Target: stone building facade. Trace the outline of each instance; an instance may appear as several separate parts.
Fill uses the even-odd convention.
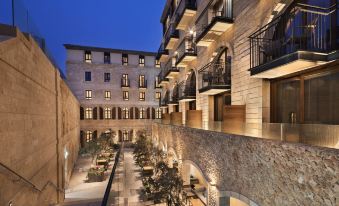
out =
[[[152,120],[161,118],[161,112],[159,108],[159,100],[161,93],[161,87],[157,83],[157,76],[159,72],[159,65],[155,58],[156,54],[151,52],[121,50],[71,45],[65,45],[67,52],[67,81],[71,89],[80,102],[81,133],[82,143],[96,137],[105,132],[113,131],[116,136],[115,142],[122,141],[134,141],[137,131],[145,129],[150,130]]]
[[[171,115],[182,115],[182,124],[192,124],[185,119],[189,116],[195,115],[193,122],[201,122],[201,127],[208,128],[217,121],[227,122],[236,119],[246,125],[247,132],[254,136],[260,134],[264,123],[292,123],[337,125],[339,114],[334,105],[338,103],[338,96],[327,88],[338,87],[335,80],[330,82],[326,78],[338,78],[337,62],[338,36],[336,35],[338,26],[337,17],[337,7],[330,7],[338,2],[334,0],[319,1],[305,0],[292,1],[288,0],[256,0],[252,1],[232,0],[168,0],[164,9],[161,21],[164,26],[164,36],[158,54],[163,69],[159,79],[163,87],[163,103],[164,113],[174,113]],[[287,82],[294,79],[298,79],[293,88],[295,92],[289,93],[286,88],[292,84]],[[282,23],[289,18],[293,24]],[[324,13],[319,13],[313,8],[320,8]],[[321,87],[319,81],[329,82]],[[275,31],[286,31],[282,36]],[[308,20],[302,21],[301,18],[309,16]],[[315,27],[311,31],[307,30],[311,25]],[[291,100],[291,104],[282,100]],[[320,36],[321,33],[332,34]],[[314,78],[318,75],[324,79]],[[327,71],[332,74],[326,76]],[[322,95],[324,100],[319,100]],[[267,42],[262,41],[266,38]]]
[[[79,135],[80,137],[79,103],[60,75],[59,71],[54,66],[31,36],[23,33],[12,26],[0,25],[0,94],[0,142],[1,146],[0,155],[0,205],[13,205],[40,206],[54,205],[64,201],[64,191],[69,181],[80,147]]]

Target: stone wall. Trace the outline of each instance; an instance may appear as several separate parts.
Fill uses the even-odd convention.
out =
[[[59,72],[51,63],[32,38],[24,36],[21,32],[17,31],[13,37],[0,43],[0,143],[1,147],[0,154],[0,205],[8,205],[11,200],[16,205],[41,206],[54,204],[63,201],[64,197],[63,191],[70,175],[79,150],[79,105],[76,99],[61,78]]]
[[[269,140],[227,134],[178,126],[158,124],[153,124],[152,136],[154,141],[166,146],[167,151],[174,150],[179,160],[179,164],[184,162],[191,161],[203,174],[209,182],[208,206],[218,204],[218,196],[225,195],[240,199],[252,206],[253,205],[270,206],[274,205],[285,206],[310,205],[321,206],[325,205],[330,206],[335,206],[339,204],[338,195],[339,197],[339,154],[338,150]]]

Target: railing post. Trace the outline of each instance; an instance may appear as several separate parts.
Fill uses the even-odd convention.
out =
[[[15,24],[15,8],[14,5],[15,7],[14,1],[15,0],[12,0],[12,25],[14,28]]]

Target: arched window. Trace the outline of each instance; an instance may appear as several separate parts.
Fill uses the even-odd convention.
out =
[[[155,117],[157,119],[161,119],[162,117],[162,113],[161,108],[157,108],[156,110]]]
[[[129,109],[127,108],[123,108],[123,119],[129,119]]]
[[[104,118],[107,119],[111,119],[112,117],[111,108],[104,108]]]
[[[146,115],[145,110],[145,108],[141,108],[139,111],[139,118],[141,119],[145,119],[146,117],[145,113]]]

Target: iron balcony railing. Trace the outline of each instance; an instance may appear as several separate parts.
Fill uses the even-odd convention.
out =
[[[179,72],[179,68],[177,66],[176,68],[176,64],[175,66],[176,62],[173,62],[173,59],[169,59],[165,66],[163,72],[164,70],[164,74],[166,78],[171,72]]]
[[[159,81],[160,81],[158,76],[158,79],[154,81],[154,89],[158,89],[162,88]]]
[[[220,60],[216,62],[212,62],[203,67],[199,72],[202,76],[202,81],[201,88],[207,87],[210,86],[230,86],[231,84],[231,72],[230,63],[226,63]]]
[[[183,60],[185,56],[196,56],[197,54],[197,47],[194,39],[193,36],[186,36],[179,45],[177,50],[176,63],[178,64]]]
[[[160,84],[165,81],[167,82],[168,80],[165,75],[166,75],[166,73],[165,69],[161,69],[163,70],[159,73],[158,78],[158,82],[159,80],[158,84]]]
[[[130,80],[128,79],[121,79],[121,87],[130,87]]]
[[[166,49],[165,48],[164,43],[161,43],[161,44],[158,50],[157,59],[160,59],[162,55],[169,55],[169,51]]]
[[[196,96],[196,82],[186,80],[186,81],[183,82],[179,84],[179,99],[191,98],[195,98]]]
[[[186,9],[193,10],[197,10],[197,4],[196,0],[181,0],[176,10],[175,19],[175,26],[176,24],[176,27],[182,18],[184,14]]]
[[[198,40],[202,38],[206,32],[206,31],[210,29],[211,25],[218,21],[233,21],[233,0],[219,0],[219,3],[215,4],[211,9],[208,5],[198,18],[196,22],[196,32],[197,38]]]
[[[336,41],[335,37],[337,32],[336,16],[337,6],[336,4],[329,8],[325,8],[308,5],[297,3],[295,3],[294,7],[278,17],[274,19],[268,24],[261,28],[249,37],[250,39],[250,67],[253,68],[273,61],[286,55],[299,51],[307,51],[323,53],[328,53],[336,48]]]
[[[169,93],[167,90],[163,98],[159,100],[159,106],[162,107],[167,106],[169,103]]]
[[[172,94],[170,98],[170,104],[178,104],[179,98],[179,85],[176,85],[173,89]]]
[[[171,23],[164,36],[164,48],[166,48],[168,44],[172,37],[173,38],[179,39],[179,31],[177,30],[176,29],[174,24],[172,23]]]

